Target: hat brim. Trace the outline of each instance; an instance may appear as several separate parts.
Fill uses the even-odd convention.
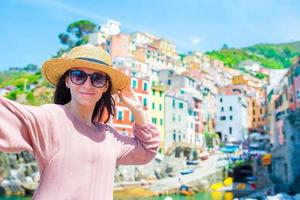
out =
[[[84,60],[68,58],[55,58],[49,60],[44,63],[42,69],[42,73],[45,79],[48,80],[51,84],[56,85],[60,77],[68,70],[74,68],[83,68],[95,70],[98,70],[105,73],[110,77],[112,85],[112,89],[111,93],[114,94],[118,90],[122,90],[126,88],[126,87],[130,85],[130,79],[127,75],[116,69],[112,67]]]

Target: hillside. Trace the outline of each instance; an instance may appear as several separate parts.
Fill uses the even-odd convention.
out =
[[[231,48],[228,49],[226,48],[216,51],[207,52],[207,54],[213,58],[223,61],[225,65],[234,68],[240,68],[239,64],[244,61],[248,60],[252,60],[258,62],[263,66],[267,68],[274,69],[280,69],[289,67],[293,58],[300,54],[300,41],[296,42],[279,44],[259,44],[239,49]]]

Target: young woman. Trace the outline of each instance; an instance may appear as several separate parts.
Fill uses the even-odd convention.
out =
[[[4,98],[0,97],[0,151],[7,152],[19,152],[25,150],[30,151],[36,158],[40,173],[40,183],[32,199],[62,200],[69,199],[102,200],[113,199],[113,182],[116,165],[127,164],[146,164],[154,157],[159,146],[159,134],[156,128],[146,121],[140,102],[130,89],[124,92],[130,83],[129,77],[112,67],[110,56],[100,48],[87,45],[73,48],[64,58],[51,59],[45,62],[42,68],[42,73],[48,81],[56,86],[54,97],[54,104],[48,104],[37,107],[22,105]],[[115,105],[112,96],[115,92],[132,113],[135,120],[133,127],[133,137],[124,136],[113,128],[106,124],[115,111]]]

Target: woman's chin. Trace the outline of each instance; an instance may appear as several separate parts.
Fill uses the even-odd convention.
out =
[[[91,100],[80,100],[78,103],[82,106],[91,107],[89,106],[93,106],[97,103],[96,102],[92,102]]]

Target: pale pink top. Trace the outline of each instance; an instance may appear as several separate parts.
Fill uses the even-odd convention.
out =
[[[38,107],[22,105],[10,100],[0,97],[0,151],[5,152],[19,152],[25,150],[30,151],[35,157],[37,161],[40,173],[40,180],[39,185],[34,195],[33,199],[40,200],[72,200],[76,199],[81,200],[108,200],[113,199],[113,184],[116,165],[129,164],[146,164],[154,157],[159,146],[159,133],[155,127],[149,124],[144,126],[134,125],[133,130],[134,137],[129,137],[121,134],[108,125],[99,123],[96,127],[90,127],[80,121],[62,105],[48,104]]]

